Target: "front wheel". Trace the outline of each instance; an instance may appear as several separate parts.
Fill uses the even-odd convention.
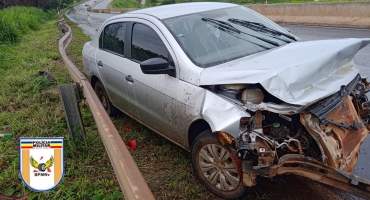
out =
[[[192,148],[192,164],[196,174],[202,183],[211,191],[218,196],[224,199],[234,199],[241,198],[249,194],[250,188],[243,185],[242,180],[238,173],[236,168],[233,163],[230,156],[230,149],[227,147],[222,145],[219,139],[217,134],[211,132],[211,130],[207,130],[197,136],[193,143]]]

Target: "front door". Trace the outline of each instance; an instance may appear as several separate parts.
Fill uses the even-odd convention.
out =
[[[145,74],[141,71],[140,64],[141,62],[151,58],[159,57],[167,60],[173,67],[177,67],[174,60],[174,54],[165,39],[156,26],[143,20],[132,24],[131,46],[130,59],[130,70],[129,74],[133,80],[132,88],[133,87],[136,100],[133,106],[136,114],[134,117],[138,119],[145,124],[165,135],[169,137],[176,142],[182,139],[180,135],[175,136],[171,134],[173,117],[171,113],[172,106],[177,94],[179,79],[173,76],[165,74]]]

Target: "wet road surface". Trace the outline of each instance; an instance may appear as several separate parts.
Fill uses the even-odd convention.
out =
[[[107,9],[109,4],[111,3],[111,0],[104,0],[100,2],[93,7],[95,9]]]
[[[270,199],[298,199],[318,199],[316,200],[325,199],[346,199],[353,200],[361,199],[340,190],[303,178],[296,178],[296,176],[283,176],[280,178],[276,178],[274,182],[273,182],[268,179],[262,179],[258,191],[271,194]],[[299,37],[303,40],[318,40],[327,39],[350,38],[370,38],[370,30],[366,29],[351,29],[343,28],[321,27],[291,25],[281,24],[282,27],[290,29],[291,33]],[[83,32],[92,38],[95,34],[102,23],[110,17],[117,14],[107,14],[86,12],[86,7],[84,3],[75,7],[66,13],[67,17],[81,28]],[[359,66],[361,76],[370,77],[370,45],[357,52],[354,61]],[[364,164],[370,167],[370,138],[368,137],[361,147],[359,158],[362,159]],[[97,6],[106,8],[110,0],[105,0],[93,7],[98,8]],[[356,170],[362,170],[359,175],[369,176],[369,172],[358,166]],[[91,20],[88,20],[88,13],[90,14]],[[93,0],[89,0],[88,4],[93,3]],[[367,95],[370,99],[370,94]]]
[[[97,13],[91,12],[87,12],[87,8],[85,5],[86,3],[90,5],[95,1],[91,0],[87,2],[74,7],[71,10],[67,11],[66,16],[73,22],[77,24],[82,29],[84,33],[92,38],[95,34],[102,23],[107,19],[112,16],[116,15],[117,14]],[[88,16],[89,14],[90,16],[90,20],[89,20]]]
[[[327,39],[350,38],[370,38],[370,29],[351,29],[345,28],[323,27],[304,26],[294,25],[287,25],[283,24],[282,27],[290,29],[291,33],[299,37],[303,40],[320,40]],[[365,76],[370,77],[370,44],[359,51],[355,56],[354,60],[360,69],[361,76]]]

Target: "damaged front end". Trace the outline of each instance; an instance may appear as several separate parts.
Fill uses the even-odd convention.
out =
[[[341,87],[340,91],[326,98],[307,107],[290,107],[282,103],[280,107],[275,104],[264,103],[258,98],[263,98],[255,88],[253,89],[256,94],[252,95],[250,90],[248,95],[239,94],[239,99],[250,98],[243,105],[251,115],[240,119],[239,136],[235,138],[224,132],[217,132],[222,144],[228,145],[232,152],[231,157],[246,186],[256,185],[256,176],[269,177],[283,174],[292,173],[334,186],[366,198],[370,198],[370,175],[368,161],[363,162],[359,161],[359,152],[367,148],[362,146],[363,142],[368,140],[370,151],[370,141],[367,137],[370,131],[370,103],[366,95],[370,90],[369,83],[358,75],[347,85]],[[219,88],[217,93],[221,94],[226,90],[231,88]],[[223,95],[231,99],[233,94]],[[369,156],[363,155],[367,160]]]

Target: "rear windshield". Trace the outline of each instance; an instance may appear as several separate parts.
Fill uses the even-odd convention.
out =
[[[279,45],[287,44],[287,41],[292,42],[292,40],[283,36],[271,36],[233,22],[233,19],[243,20],[251,22],[256,22],[264,25],[265,27],[289,34],[287,31],[253,11],[241,6],[235,7],[208,11],[181,16],[162,20],[163,22],[173,35],[193,63],[200,67],[206,68],[239,58],[277,47],[277,46],[257,38],[255,36],[272,41]]]

